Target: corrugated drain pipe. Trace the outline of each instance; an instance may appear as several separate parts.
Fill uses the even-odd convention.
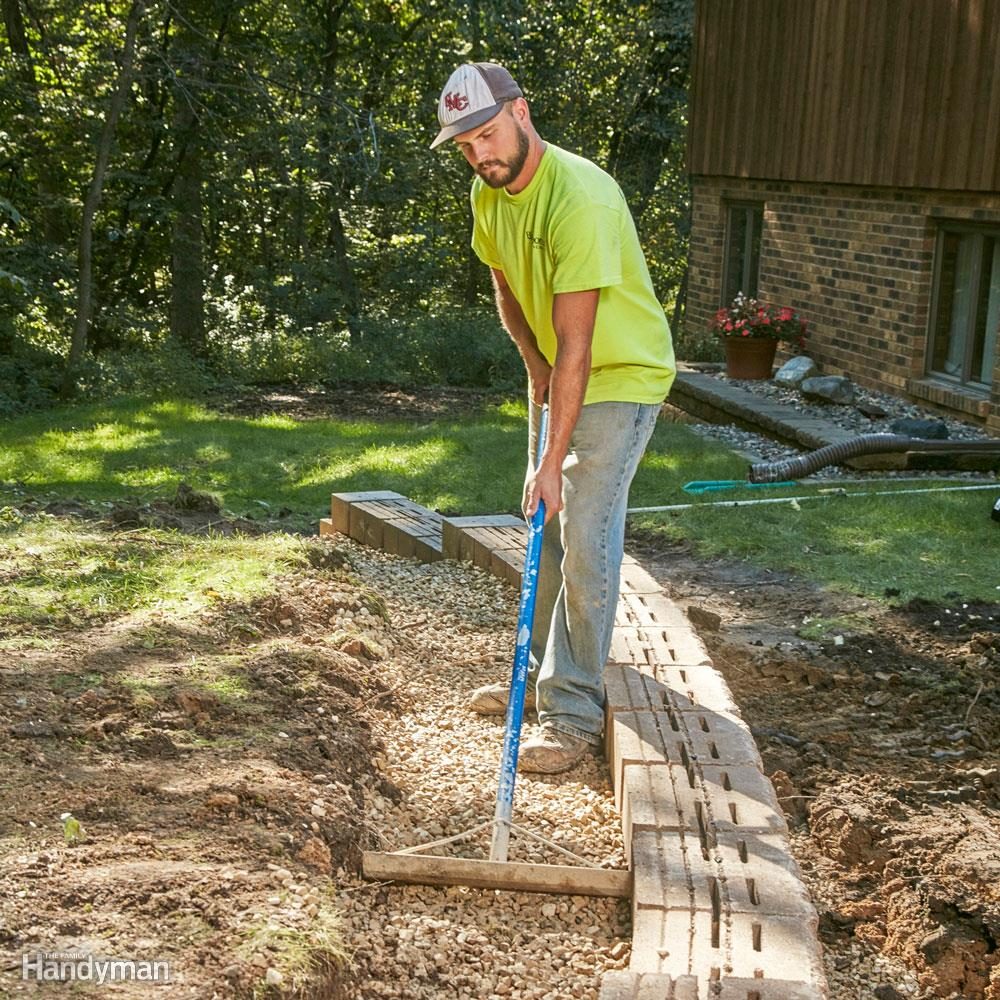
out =
[[[954,452],[1000,454],[1000,442],[986,441],[925,440],[890,434],[870,434],[822,447],[806,455],[779,461],[751,465],[748,474],[748,481],[755,484],[772,483],[801,478],[830,465],[838,464],[847,459],[863,455],[911,451],[924,453],[929,452]]]

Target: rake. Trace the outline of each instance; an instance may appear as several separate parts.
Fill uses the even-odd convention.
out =
[[[537,834],[513,823],[513,800],[525,698],[545,512],[543,501],[530,520],[520,598],[515,651],[505,722],[505,731],[494,816],[492,820],[453,836],[392,852],[365,852],[362,861],[364,874],[368,879],[435,885],[461,885],[482,888],[627,898],[631,893],[631,874],[626,871],[601,868]],[[511,833],[543,843],[578,863],[573,866],[515,862],[508,860]],[[492,826],[490,860],[458,858],[423,852],[471,838]],[[541,407],[537,453],[539,461],[547,434],[548,406]]]

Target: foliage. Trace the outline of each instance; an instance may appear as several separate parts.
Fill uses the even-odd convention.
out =
[[[720,307],[710,322],[710,330],[721,337],[768,338],[795,342],[800,347],[804,346],[807,325],[807,321],[789,307],[775,307],[739,292],[729,307]]]
[[[164,372],[185,353],[222,378],[312,380],[342,368],[354,378],[481,381],[506,377],[508,353],[480,313],[491,308],[488,274],[469,251],[468,166],[452,149],[429,152],[437,94],[448,73],[463,59],[495,59],[509,63],[527,93],[542,134],[606,166],[618,176],[633,208],[657,289],[669,305],[678,293],[684,268],[688,201],[683,152],[693,0],[649,0],[637,3],[502,0],[443,8],[434,0],[317,4],[309,0],[148,0],[139,25],[134,78],[121,114],[94,226],[94,310],[79,387],[93,392],[96,371],[156,367],[145,355],[164,355]],[[0,35],[0,306],[0,355],[15,353],[27,367],[42,365],[0,404],[6,411],[44,403],[50,364],[64,365],[79,292],[77,254],[85,194],[95,170],[94,150],[119,74],[129,0],[49,0],[43,20],[26,0],[6,0]]]

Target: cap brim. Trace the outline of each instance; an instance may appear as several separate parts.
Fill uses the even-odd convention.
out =
[[[485,108],[466,116],[460,120],[444,127],[431,144],[429,148],[434,149],[444,142],[485,123],[498,114],[504,105],[502,101],[490,107]]]

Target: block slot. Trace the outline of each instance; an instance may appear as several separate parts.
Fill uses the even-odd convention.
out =
[[[667,704],[666,709],[671,728],[675,732],[680,732],[681,729],[679,720],[671,705]]]
[[[711,926],[711,947],[715,949],[719,948],[721,944],[721,902],[719,885],[718,880],[714,878],[709,878],[712,911]]]

